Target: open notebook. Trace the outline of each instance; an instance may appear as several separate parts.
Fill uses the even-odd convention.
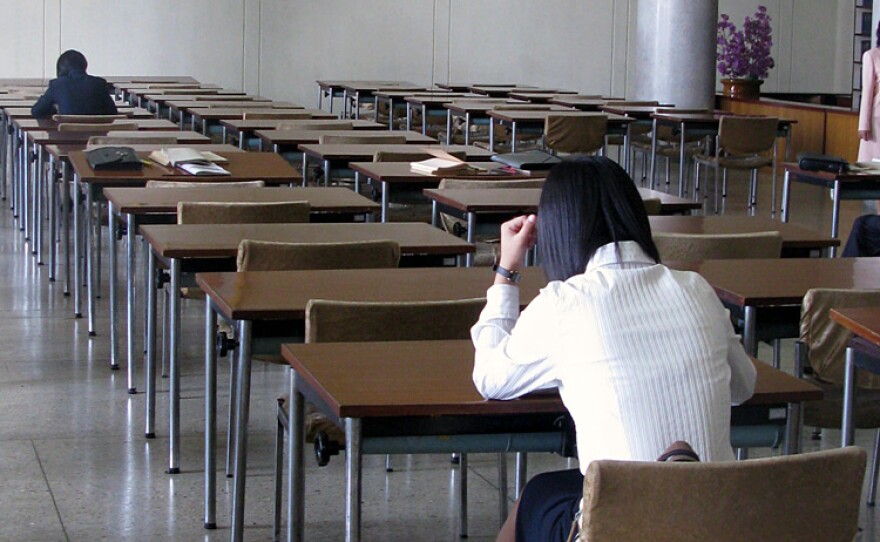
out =
[[[437,149],[422,149],[435,158],[410,163],[411,171],[427,175],[434,175],[436,176],[454,174],[474,173],[482,170],[449,154],[444,151]]]
[[[153,152],[149,155],[150,159],[164,166],[176,167],[190,174],[200,176],[219,176],[230,175],[229,171],[218,165],[218,162],[228,162],[226,158],[210,151],[201,151],[191,148],[164,148]]]

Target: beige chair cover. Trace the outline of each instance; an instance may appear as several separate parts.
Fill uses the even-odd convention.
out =
[[[548,148],[557,152],[587,154],[596,152],[604,147],[607,130],[607,115],[596,115],[586,116],[550,115],[546,118],[544,134],[545,143]]]
[[[346,135],[322,134],[319,138],[319,144],[406,144],[406,137],[402,135],[384,133],[368,134],[359,134]]]
[[[148,180],[146,183],[146,188],[260,188],[265,187],[265,182],[261,180],[245,181],[215,182],[180,181]]]
[[[735,234],[691,234],[655,232],[653,238],[663,261],[687,261],[715,259],[779,258],[781,254],[782,242],[782,235],[776,231]]]
[[[238,271],[306,270],[311,269],[357,269],[397,267],[400,257],[400,249],[398,243],[388,240],[329,243],[289,243],[243,240],[238,247],[237,266]]]
[[[179,202],[177,212],[178,224],[254,224],[277,223],[304,223],[309,221],[310,206],[307,201],[289,202],[251,203],[250,202],[234,203],[202,202]]]

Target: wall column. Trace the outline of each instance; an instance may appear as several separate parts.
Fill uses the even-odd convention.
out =
[[[636,35],[634,51],[635,62],[630,80],[632,84],[626,98],[633,100],[656,100],[684,108],[714,108],[716,41],[716,26],[718,14],[718,0],[639,0],[637,8]]]

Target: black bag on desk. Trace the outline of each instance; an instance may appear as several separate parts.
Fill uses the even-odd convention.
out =
[[[529,171],[535,171],[548,170],[561,161],[558,157],[547,152],[539,150],[502,154],[492,156],[490,160],[500,163],[519,169]]]
[[[825,171],[835,173],[839,173],[848,170],[849,164],[845,159],[836,156],[811,153],[799,153],[797,157],[798,159],[798,167],[806,171]]]
[[[90,166],[96,171],[142,170],[143,164],[131,147],[103,147],[87,151],[87,160]]]

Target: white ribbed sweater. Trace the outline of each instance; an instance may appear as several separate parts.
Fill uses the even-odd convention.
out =
[[[732,460],[733,456],[729,440],[730,406],[751,397],[756,373],[730,323],[728,314],[706,281],[695,273],[674,271],[652,262],[634,242],[619,243],[620,262],[612,244],[601,247],[590,261],[584,274],[548,284],[520,315],[518,287],[505,285],[492,286],[487,293],[487,305],[472,332],[477,356],[472,380],[485,398],[511,399],[536,390],[556,387],[575,421],[581,472],[595,459],[655,460],[673,440],[687,440],[703,460]]]

